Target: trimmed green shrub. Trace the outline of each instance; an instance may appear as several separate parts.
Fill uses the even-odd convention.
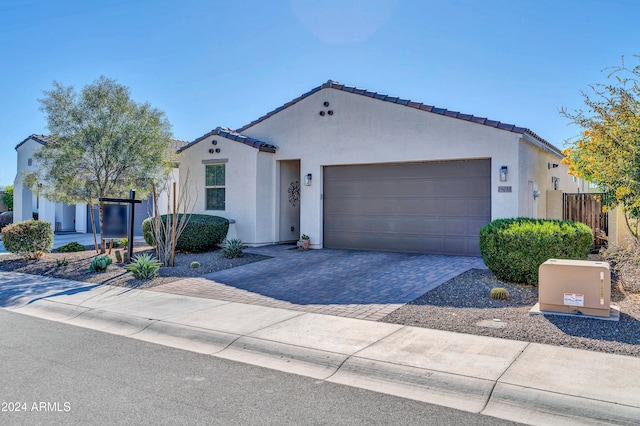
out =
[[[51,251],[53,244],[53,231],[50,223],[42,221],[30,220],[9,225],[3,228],[3,243],[6,249],[10,252],[30,260],[38,260],[47,252]]]
[[[243,256],[245,247],[240,239],[226,240],[226,245],[223,249],[224,256],[227,258],[238,258]]]
[[[101,255],[103,256],[98,256],[93,259],[89,267],[89,272],[103,272],[107,270],[108,266],[112,264],[112,258],[106,255]]]
[[[131,271],[136,279],[145,280],[151,279],[158,275],[159,268],[163,264],[153,256],[145,253],[146,254],[141,254],[134,257],[132,263],[126,266],[125,269]]]
[[[538,285],[538,270],[540,265],[551,258],[562,259],[586,259],[591,249],[593,237],[592,230],[585,224],[572,221],[550,220],[523,218],[514,219],[498,219],[482,227],[480,231],[480,250],[485,264],[493,273],[496,277],[504,281],[534,285]]]
[[[182,233],[179,237],[176,246],[176,250],[187,252],[202,252],[213,249],[224,240],[228,231],[229,223],[228,219],[222,217],[199,214],[192,214]],[[155,240],[153,235],[151,221],[155,219],[151,217],[144,220],[142,224],[143,235],[148,245],[155,246]],[[165,224],[167,221],[167,215],[160,215],[161,219]],[[180,221],[183,214],[178,214],[178,221]]]
[[[85,251],[86,247],[84,245],[80,244],[77,242],[71,242],[67,244],[59,247],[55,250],[58,252],[64,253],[65,252],[76,252]]]
[[[0,213],[0,230],[8,225],[9,225],[13,223],[13,213],[12,211],[8,211],[6,212]]]

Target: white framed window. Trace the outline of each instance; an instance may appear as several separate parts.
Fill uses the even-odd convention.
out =
[[[206,205],[206,210],[225,210],[226,193],[225,180],[226,165],[224,164],[209,164],[205,165],[205,189],[206,193],[205,197]]]

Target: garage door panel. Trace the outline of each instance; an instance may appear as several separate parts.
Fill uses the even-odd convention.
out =
[[[325,167],[323,196],[324,210],[324,247],[335,248],[468,255],[479,255],[478,234],[480,227],[489,222],[491,213],[490,160],[472,160],[468,161],[382,165],[334,166]]]

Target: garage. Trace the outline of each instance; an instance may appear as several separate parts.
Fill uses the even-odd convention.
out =
[[[327,248],[473,256],[480,256],[478,230],[491,220],[491,160],[483,160],[336,166],[325,166],[323,176],[323,211],[324,231],[323,246]]]

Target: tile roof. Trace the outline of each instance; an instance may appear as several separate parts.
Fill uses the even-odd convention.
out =
[[[47,145],[49,143],[53,142],[53,139],[46,135],[38,134],[33,134],[26,138],[15,147],[16,150],[25,143],[29,140],[31,139],[43,145]]]
[[[32,134],[17,145],[14,149],[17,149],[29,140],[32,139],[41,144],[46,145],[55,142],[53,138],[49,136],[40,134]],[[171,146],[172,150],[176,151],[185,146],[189,143],[188,141],[176,139],[172,139]]]
[[[377,99],[382,101],[394,103],[408,107],[475,123],[529,136],[537,141],[547,148],[556,153],[562,155],[562,151],[532,131],[530,129],[485,118],[437,107],[419,102],[370,91],[365,89],[349,86],[329,79],[327,82],[305,93],[281,106],[235,131],[240,133],[274,115],[282,110],[323,89],[329,88],[343,91]]]
[[[240,132],[229,129],[231,128],[217,127],[217,128],[202,136],[182,147],[177,152],[179,153],[196,144],[207,137],[214,135],[218,135],[244,144],[258,149],[259,151],[271,153],[275,153],[277,148],[276,146],[258,140],[241,134]]]

